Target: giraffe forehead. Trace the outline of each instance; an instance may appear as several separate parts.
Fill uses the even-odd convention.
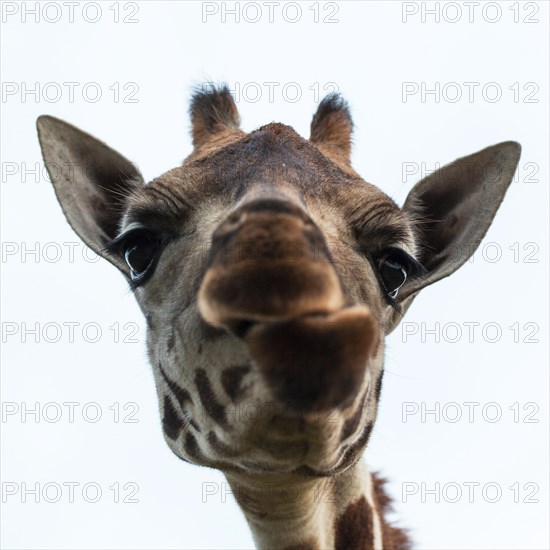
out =
[[[317,146],[300,136],[291,128],[282,124],[273,123],[228,143],[223,143],[199,155],[194,153],[188,157],[182,166],[170,170],[134,193],[129,202],[147,202],[154,198],[160,199],[160,193],[167,193],[167,199],[186,199],[191,203],[216,195],[224,194],[227,199],[238,199],[253,186],[261,185],[266,187],[282,185],[295,188],[308,195],[324,195],[329,188],[358,185],[367,186],[361,178],[351,171],[345,170],[334,160],[319,150]],[[372,191],[382,193],[373,186]]]
[[[171,170],[135,191],[128,199],[123,225],[136,221],[181,219],[185,215],[205,205],[216,203],[221,197],[226,209],[230,209],[254,195],[266,193],[299,203],[304,207],[318,212],[320,218],[342,218],[353,223],[361,223],[362,217],[393,225],[400,225],[406,228],[409,224],[401,209],[380,189],[357,176],[344,172],[318,151],[308,152],[302,157],[293,155],[256,158],[256,152],[222,150],[219,155],[204,161],[195,161]]]

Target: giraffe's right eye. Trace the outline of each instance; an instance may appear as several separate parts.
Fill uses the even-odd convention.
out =
[[[147,236],[137,240],[133,240],[125,247],[124,258],[131,271],[131,278],[134,283],[139,284],[143,282],[152,268],[160,248],[160,244],[157,239]]]

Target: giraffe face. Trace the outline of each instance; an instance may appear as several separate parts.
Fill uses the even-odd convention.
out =
[[[135,294],[147,318],[149,355],[155,370],[166,440],[175,453],[187,460],[224,468],[266,469],[286,471],[304,467],[323,473],[349,465],[365,443],[375,418],[382,371],[383,339],[400,307],[384,286],[381,270],[389,257],[411,272],[403,257],[414,263],[415,238],[406,215],[384,193],[338,165],[287,126],[272,124],[172,170],[131,195],[119,234],[110,250],[135,262],[137,274],[152,261],[145,283],[135,283]]]
[[[145,185],[134,165],[96,139],[50,116],[39,119],[39,136],[46,161],[63,167],[72,158],[71,173],[50,174],[67,218],[84,242],[120,269],[130,284],[147,321],[147,350],[154,370],[165,439],[172,450],[184,460],[233,472],[304,472],[314,475],[331,475],[352,466],[367,443],[376,415],[383,371],[384,337],[394,328],[420,289],[454,272],[475,249],[490,224],[519,161],[519,146],[511,141],[482,150],[419,182],[401,209],[379,189],[361,179],[349,164],[351,118],[344,102],[331,95],[319,105],[308,141],[283,124],[269,124],[247,135],[238,129],[238,112],[226,89],[196,95],[192,107],[194,153],[183,164]],[[498,167],[498,179],[487,183],[488,164]]]

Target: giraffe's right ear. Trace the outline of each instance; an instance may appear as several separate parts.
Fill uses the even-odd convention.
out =
[[[219,87],[213,87],[197,90],[193,96],[191,103],[190,111],[192,126],[192,137],[195,150],[199,149],[217,138],[223,137],[229,133],[237,132],[242,133],[239,127],[240,123],[240,117],[235,103],[227,86],[223,85]]]
[[[136,187],[141,187],[144,183],[143,178],[136,166],[114,150],[88,134],[61,120],[50,116],[40,116],[37,121],[38,136],[45,164],[60,204],[69,224],[82,240],[87,245],[95,252],[107,259],[127,275],[128,271],[126,264],[116,257],[105,253],[105,247],[116,235],[125,199]]]

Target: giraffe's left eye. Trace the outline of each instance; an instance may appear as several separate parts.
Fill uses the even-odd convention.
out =
[[[396,298],[400,289],[406,282],[408,278],[412,279],[423,276],[426,272],[425,268],[414,258],[400,248],[389,248],[378,255],[375,262],[377,266],[381,284],[388,297],[392,300]]]
[[[407,267],[395,257],[390,255],[381,259],[379,265],[379,270],[383,285],[389,297],[393,299],[397,296],[399,290],[407,280]]]

